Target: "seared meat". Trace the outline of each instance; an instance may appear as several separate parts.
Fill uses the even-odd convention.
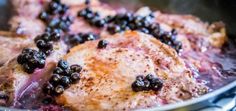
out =
[[[37,19],[33,19],[29,17],[21,16],[15,16],[13,17],[12,17],[9,23],[11,24],[11,31],[16,33],[17,34],[24,35],[28,37],[29,38],[35,38],[37,35],[42,34],[45,28],[45,26],[43,22],[41,20]]]
[[[203,85],[196,82],[192,76],[192,72],[186,67],[183,61],[176,53],[173,49],[150,36],[137,32],[129,32],[129,31],[122,34],[117,34],[113,36],[103,37],[104,40],[108,41],[108,44],[106,48],[102,49],[97,48],[98,41],[86,42],[85,44],[79,45],[72,49],[64,58],[71,64],[78,64],[82,66],[83,70],[81,73],[81,79],[77,84],[71,85],[69,89],[65,90],[63,94],[56,98],[57,102],[73,109],[74,110],[80,110],[84,111],[89,110],[128,110],[140,108],[144,108],[166,104],[196,97],[207,92],[207,88]],[[162,79],[164,84],[163,88],[160,91],[156,92],[151,91],[137,92],[132,91],[131,85],[135,80],[138,75],[146,75],[151,74]]]
[[[0,105],[5,105],[9,106],[12,105],[16,105],[18,100],[22,96],[23,96],[26,91],[31,89],[27,88],[33,84],[43,84],[40,82],[43,82],[48,79],[49,73],[52,73],[50,72],[55,66],[55,65],[60,58],[66,53],[67,49],[64,43],[62,42],[54,44],[54,50],[52,54],[47,58],[46,62],[46,66],[44,69],[40,69],[36,70],[33,74],[27,74],[27,73],[23,71],[22,67],[17,62],[16,57],[3,65],[0,69],[0,93],[5,94],[10,98],[1,104]],[[32,47],[29,48],[34,48],[35,46],[33,45],[28,45]],[[32,44],[33,41],[31,41],[31,44]],[[35,87],[39,87],[41,86],[37,86]]]
[[[17,15],[13,16],[10,21],[9,23],[11,26],[11,31],[13,31],[19,34],[23,34],[33,38],[37,35],[42,33],[45,29],[45,26],[43,22],[39,19],[38,18],[39,13],[41,12],[44,7],[48,4],[50,0],[40,0],[42,1],[36,0],[12,0],[13,6],[17,13]],[[68,12],[69,15],[73,15],[76,18],[77,12],[85,7],[84,0],[62,0],[61,2],[71,7],[71,8]],[[83,23],[84,21],[80,19],[76,19],[74,24],[74,25],[71,26],[71,33],[80,32],[90,32],[94,30],[88,30],[90,29],[80,31],[78,28],[83,27],[93,29],[92,27],[89,27],[89,25],[85,23]],[[91,2],[90,6],[91,5],[93,7],[97,7],[101,10],[99,11],[103,11],[100,4],[97,0],[90,0]],[[111,9],[106,9],[109,10]]]
[[[219,22],[210,25],[201,21],[200,19],[191,15],[182,15],[168,14],[164,14],[158,11],[155,12],[156,17],[156,21],[162,25],[162,27],[166,29],[166,30],[170,30],[174,28],[174,29],[178,30],[179,37],[178,35],[177,39],[179,39],[185,45],[184,50],[195,49],[193,50],[203,51],[207,50],[210,47],[215,47],[219,48],[223,46],[227,39],[225,29],[224,24]]]
[[[29,47],[33,44],[30,44],[30,40],[29,40],[25,37],[18,35],[14,35],[13,33],[9,32],[2,32],[1,30],[0,35],[1,35],[0,38],[0,66],[1,66],[6,62],[12,58],[16,57],[21,51],[24,47]]]

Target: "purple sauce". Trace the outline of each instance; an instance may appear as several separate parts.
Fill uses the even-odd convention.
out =
[[[31,78],[27,81],[26,85],[19,90],[17,100],[15,102],[13,107],[15,108],[26,109],[35,109],[42,108],[42,106],[44,106],[48,108],[49,107],[42,102],[46,97],[42,92],[42,88],[43,84],[47,81],[50,76],[52,72],[51,70],[46,70],[49,69],[53,69],[54,66],[55,68],[55,64],[51,63],[47,63],[45,67],[50,67],[52,68],[42,69],[38,69],[32,74]],[[56,105],[55,106],[56,108]],[[51,106],[50,107],[51,109]]]
[[[200,82],[204,82],[211,90],[215,90],[226,85],[231,82],[235,80],[236,80],[236,51],[232,50],[233,49],[228,50],[228,49],[223,52],[224,51],[220,51],[220,49],[210,49],[204,52],[197,52],[193,51],[183,52],[181,56],[185,59],[187,65],[194,73],[195,78]],[[198,68],[193,67],[193,65],[186,61],[190,60],[188,58],[199,61],[198,64],[201,66]]]

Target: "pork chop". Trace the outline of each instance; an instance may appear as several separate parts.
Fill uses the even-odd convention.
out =
[[[17,57],[14,58],[8,62],[3,65],[0,69],[0,94],[3,94],[9,98],[4,102],[0,102],[0,105],[10,106],[13,105],[13,106],[17,105],[18,99],[26,93],[27,91],[32,89],[32,83],[33,85],[38,84],[37,86],[33,86],[34,87],[39,87],[40,89],[42,83],[40,82],[44,82],[48,77],[47,73],[52,73],[50,72],[55,66],[55,65],[60,58],[67,53],[67,49],[64,43],[63,42],[59,42],[54,44],[54,48],[52,53],[46,60],[46,64],[45,68],[36,70],[33,74],[29,74],[25,72],[24,71],[21,65],[17,63]],[[31,49],[35,49],[35,46],[33,41],[31,41],[31,45],[29,45]]]
[[[0,66],[1,66],[6,62],[11,59],[15,57],[20,53],[22,49],[26,47],[30,47],[31,43],[30,45],[30,40],[29,40],[25,37],[24,36],[16,35],[10,32],[6,32],[0,31],[0,45],[1,43],[0,48]]]
[[[9,23],[11,27],[11,31],[15,32],[19,34],[27,35],[29,37],[33,38],[39,34],[40,34],[45,30],[46,26],[38,17],[38,16],[40,13],[48,4],[51,0],[40,0],[42,1],[34,0],[13,0],[11,1],[13,5],[13,6],[16,11],[17,15],[16,13],[11,19]],[[77,12],[87,6],[84,3],[85,0],[63,0],[61,1],[64,5],[65,4],[70,7],[70,8],[67,13],[69,14],[66,14],[72,16],[75,18],[75,22],[70,28],[70,33],[85,32],[91,32],[98,29],[90,27],[89,25],[85,23],[85,21],[76,17],[77,16]],[[93,9],[99,10],[101,13],[103,10],[107,10],[108,13],[110,9],[107,9],[107,5],[106,7],[100,4],[100,2],[96,0],[91,0],[90,3],[90,7],[96,7]],[[77,29],[81,27],[85,27],[85,29],[81,30],[79,30]]]
[[[95,41],[87,42],[81,45],[79,45],[71,49],[70,53],[63,58],[71,64],[80,64],[83,68],[80,81],[76,84],[71,85],[64,93],[56,98],[57,103],[61,104],[74,110],[79,110],[83,111],[90,110],[129,110],[152,107],[184,100],[196,97],[207,92],[207,87],[200,83],[196,82],[192,75],[192,73],[185,65],[183,61],[172,48],[164,44],[150,36],[142,33],[129,31],[119,34],[102,38],[108,42],[107,48],[102,49],[98,49],[97,46],[99,40]],[[163,80],[163,88],[158,92],[150,91],[136,92],[132,91],[131,85],[135,80],[136,77],[140,75],[146,75],[151,74]]]

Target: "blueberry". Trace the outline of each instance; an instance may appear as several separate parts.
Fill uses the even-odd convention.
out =
[[[143,90],[147,90],[146,91],[150,90],[150,81],[149,81],[146,79],[144,79],[143,82],[144,83]]]
[[[47,97],[43,99],[42,102],[43,104],[48,105],[52,103],[53,101],[54,100],[50,97]]]
[[[148,15],[148,16],[152,18],[155,18],[155,14],[153,12]]]
[[[38,61],[38,68],[44,68],[45,66],[45,60],[42,59]]]
[[[97,12],[92,13],[94,14],[94,17],[100,18],[100,14]]]
[[[159,24],[150,24],[148,27],[149,30],[152,31],[158,29],[158,31],[160,27]]]
[[[142,29],[138,29],[139,31],[144,33],[149,34],[149,30],[145,28],[140,28]]]
[[[110,23],[114,21],[114,17],[112,16],[107,16],[104,20],[108,23]]]
[[[80,73],[82,69],[83,68],[79,65],[75,64],[73,65],[71,65],[70,68],[71,72],[75,73],[74,72]]]
[[[144,79],[144,76],[140,75],[136,77],[136,80],[141,81],[145,80]]]
[[[64,86],[64,88],[66,88],[70,85],[71,81],[69,77],[65,76],[62,76],[60,80],[60,85]]]
[[[22,54],[20,54],[17,58],[17,62],[20,64],[24,64],[26,61]]]
[[[127,13],[124,15],[124,19],[129,22],[133,21],[134,19],[134,15],[131,13]]]
[[[49,10],[51,14],[55,14],[59,12],[62,8],[60,4],[56,2],[50,2],[49,5]]]
[[[104,27],[106,23],[107,22],[103,19],[102,19],[95,21],[95,26],[100,27]]]
[[[59,67],[56,67],[53,72],[54,74],[58,74],[62,75],[63,73],[63,69]]]
[[[80,74],[78,72],[74,72],[73,74],[72,72],[70,79],[71,77],[72,82],[74,83],[80,80]]]
[[[38,47],[38,48],[42,50],[42,51],[53,50],[53,44],[49,42],[45,43],[47,44],[42,44],[42,46]]]
[[[82,10],[78,12],[78,16],[83,17],[85,17],[87,13],[87,11],[86,10]]]
[[[88,13],[93,13],[91,9],[91,8],[88,7],[84,9],[88,15]]]
[[[128,25],[131,30],[135,30],[136,29],[136,25],[133,23],[129,23]]]
[[[68,31],[69,29],[69,25],[67,24],[65,23],[67,22],[61,21],[60,21],[58,25],[58,27],[64,31]]]
[[[131,86],[133,91],[138,92],[139,91],[143,91],[145,86],[145,84],[143,80],[140,80],[139,79],[135,80],[132,84],[132,86]]]
[[[64,76],[70,76],[72,72],[70,72],[72,71],[68,68],[64,70],[63,73]]]
[[[89,41],[94,40],[96,39],[96,35],[92,34],[93,33],[89,33],[82,36],[82,37],[85,41]]]
[[[57,85],[59,86],[56,86],[54,91],[55,93],[55,95],[59,95],[63,93],[64,91],[64,87],[61,85]]]
[[[32,74],[34,72],[34,68],[33,68],[27,64],[23,64],[22,66],[24,71],[30,74]]]
[[[50,37],[53,41],[57,41],[60,40],[61,36],[59,32],[55,31],[51,33]]]
[[[71,23],[72,23],[74,19],[73,20],[73,16],[68,16],[66,17],[66,21],[67,21]]]
[[[109,33],[114,34],[120,32],[121,32],[121,30],[120,26],[116,25],[109,25],[107,30],[108,30]]]
[[[46,33],[42,34],[40,39],[45,40],[43,41],[48,42],[52,39],[50,39],[50,34],[49,33]]]
[[[56,85],[60,82],[61,78],[62,77],[58,74],[53,74],[50,79],[50,83],[51,83],[55,85]]]
[[[32,69],[34,69],[38,67],[38,58],[32,58],[28,60],[28,64],[27,65]]]
[[[84,43],[84,41],[81,36],[80,36],[76,34],[77,35],[71,35],[68,37],[68,41],[67,42],[73,47],[81,43]]]
[[[61,6],[61,10],[59,10],[60,15],[61,14],[65,14],[66,12],[69,8],[69,7],[63,4]]]
[[[178,33],[176,29],[172,29],[171,32],[172,35],[177,35]]]
[[[53,18],[48,24],[48,26],[52,28],[56,28],[59,23],[60,23],[60,19],[56,18]]]
[[[144,78],[148,80],[149,80],[149,81],[153,79],[155,77],[151,74],[149,74]]]
[[[40,13],[39,17],[41,20],[46,21],[49,17],[49,15],[47,14],[48,13],[44,11]]]
[[[86,19],[90,20],[95,16],[91,13],[88,13],[83,17]]]
[[[63,69],[67,69],[69,66],[68,62],[63,60],[60,60],[58,63],[58,67],[59,67]]]
[[[45,83],[43,87],[43,92],[47,94],[52,94],[52,93],[54,89],[53,85],[49,83]]]
[[[36,40],[36,45],[39,49],[43,49],[45,47],[46,43],[44,40],[38,40],[37,42]]]
[[[152,78],[154,79],[150,80],[150,88],[154,91],[159,91],[163,86],[163,84],[161,80],[157,78]]]
[[[43,49],[39,50],[41,51],[47,56],[48,56],[54,51],[51,49]]]
[[[102,49],[102,48],[106,48],[106,47],[108,44],[109,43],[105,40],[100,40],[98,43],[98,44],[97,48]]]

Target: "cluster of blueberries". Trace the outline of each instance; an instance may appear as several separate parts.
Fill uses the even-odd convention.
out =
[[[99,35],[91,33],[80,33],[76,34],[68,35],[68,37],[65,37],[65,42],[71,47],[73,47],[79,44],[81,44],[87,41],[90,41],[95,40],[99,38]]]
[[[60,0],[52,0],[49,4],[46,10],[41,12],[39,15],[39,19],[40,19],[45,22],[48,26],[48,28],[55,29],[59,29],[64,31],[68,31],[69,30],[69,26],[72,24],[73,18],[70,16],[64,16],[64,15],[67,11],[70,8],[64,4],[61,3]],[[59,15],[57,17],[53,16],[55,15]]]
[[[136,92],[143,91],[150,91],[148,90],[158,91],[163,87],[163,83],[159,78],[155,78],[152,74],[149,74],[145,77],[141,75],[142,76],[137,76],[135,81],[133,82],[132,86],[132,90]]]
[[[100,13],[94,12],[88,7],[78,12],[78,16],[81,17],[83,17],[87,22],[93,26],[100,27],[108,26],[107,27],[107,31],[113,34],[121,32],[128,30],[135,30],[143,32],[147,34],[150,34],[164,43],[172,47],[178,51],[182,48],[182,44],[176,40],[176,36],[177,34],[176,30],[173,29],[171,32],[167,32],[161,29],[158,23],[155,23],[153,22],[154,14],[152,13],[146,16],[139,16],[132,13],[123,13],[117,14],[114,16],[108,16],[104,18],[101,18],[99,14]]]
[[[22,65],[24,71],[30,74],[33,73],[36,68],[44,68],[45,64],[46,56],[44,52],[43,54],[43,52],[31,49],[27,49],[29,48],[25,49],[24,49],[21,54],[17,57],[17,62]]]
[[[53,42],[60,40],[61,36],[60,37],[60,32],[56,30],[54,30],[54,31],[50,33],[48,32],[43,33],[43,34],[36,37],[35,40],[36,45],[40,51],[44,52],[46,55],[50,55],[50,54],[53,50]]]
[[[66,31],[71,24],[72,22],[72,18],[69,16],[63,16],[66,12],[68,9],[68,7],[60,2],[60,0],[52,0],[49,4],[47,10],[40,13],[39,18],[45,22],[46,22],[48,27],[45,29],[45,33],[36,37],[35,39],[35,43],[39,51],[38,51],[31,49],[24,49],[17,59],[18,63],[21,64],[25,72],[29,73],[33,73],[36,68],[43,68],[45,65],[46,56],[50,55],[50,54],[53,50],[53,42],[60,40],[61,36],[61,31]],[[61,15],[57,18],[52,18],[54,17],[52,16],[57,14]]]
[[[73,65],[69,66],[68,62],[64,61],[65,60],[60,60],[58,63],[57,67],[54,69],[53,74],[49,80],[50,81],[46,83],[43,88],[44,93],[52,96],[56,96],[59,95],[72,84],[75,83],[80,80],[80,72],[82,71],[82,67],[79,65]]]
[[[105,19],[101,18],[99,13],[95,12],[93,12],[90,8],[86,8],[82,10],[78,13],[79,18],[80,17],[83,17],[88,23],[92,25],[100,28],[105,26],[105,23],[106,25],[108,21]]]

